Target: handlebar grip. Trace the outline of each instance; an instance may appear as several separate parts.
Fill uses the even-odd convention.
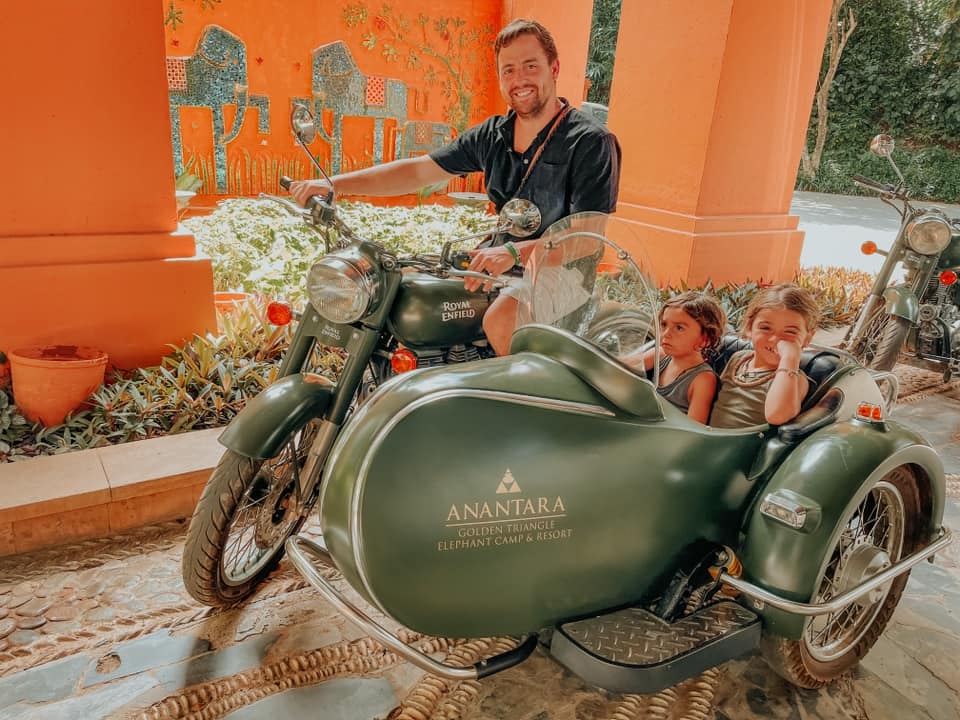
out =
[[[280,176],[279,183],[280,187],[284,189],[289,191],[292,182],[293,182],[292,178],[285,176]]]

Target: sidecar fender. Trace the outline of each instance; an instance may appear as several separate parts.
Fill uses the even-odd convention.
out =
[[[814,594],[817,582],[841,531],[839,524],[862,500],[872,486],[895,467],[912,464],[917,469],[921,487],[926,535],[931,538],[941,525],[944,506],[945,481],[942,463],[938,455],[920,436],[893,422],[876,425],[851,419],[820,430],[796,448],[759,493],[744,523],[745,538],[740,554],[745,579],[785,598],[808,603]],[[811,510],[803,527],[796,529],[759,512],[762,499],[777,491],[798,494]],[[765,628],[778,635],[794,639],[800,636],[806,618],[769,607],[753,607],[753,601],[746,599],[746,603],[763,616]]]
[[[886,289],[883,294],[886,313],[892,315],[906,319],[912,323],[916,323],[919,315],[919,303],[917,298],[910,287],[905,285],[897,285]]]
[[[269,386],[246,404],[242,411],[236,416],[219,438],[219,442],[228,448],[247,457],[265,459],[275,456],[292,432],[312,418],[321,416],[329,404],[336,387],[330,380],[319,375],[298,373],[283,378]]]

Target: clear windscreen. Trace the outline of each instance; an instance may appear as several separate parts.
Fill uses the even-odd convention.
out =
[[[602,213],[580,213],[562,219],[551,225],[539,239],[525,266],[524,276],[511,293],[518,299],[517,327],[531,323],[546,324],[566,330],[596,345],[615,357],[635,365],[645,349],[656,347],[659,327],[658,319],[659,296],[648,262],[635,260],[641,244],[621,222],[616,229],[619,243],[614,243],[608,235],[615,220]],[[655,379],[657,364],[655,360],[650,376]]]

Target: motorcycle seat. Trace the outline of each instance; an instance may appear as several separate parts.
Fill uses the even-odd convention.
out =
[[[663,415],[655,388],[648,380],[639,376],[598,347],[568,331],[542,324],[530,324],[519,328],[513,333],[510,350],[511,354],[530,352],[550,357],[564,365],[616,407],[632,415],[649,420],[662,420]]]

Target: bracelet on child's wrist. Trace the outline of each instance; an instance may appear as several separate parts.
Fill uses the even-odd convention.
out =
[[[504,243],[504,246],[512,256],[514,260],[514,264],[516,265],[520,264],[520,254],[518,250],[512,242],[508,241],[509,242]]]
[[[782,373],[780,372],[786,373],[791,376],[799,378],[803,375],[799,370],[795,369],[785,368],[777,368],[774,373]]]

